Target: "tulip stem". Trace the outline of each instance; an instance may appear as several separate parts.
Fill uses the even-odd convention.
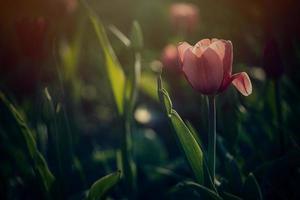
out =
[[[215,169],[216,151],[216,114],[215,97],[213,94],[212,96],[208,96],[208,118],[209,126],[208,145],[208,163],[210,174],[214,185],[215,177]]]

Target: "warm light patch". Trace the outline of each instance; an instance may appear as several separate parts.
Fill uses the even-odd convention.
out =
[[[146,124],[150,122],[152,118],[151,114],[147,108],[143,107],[139,107],[138,110],[137,108],[134,114],[134,118],[135,116],[136,121],[140,122],[138,123]]]

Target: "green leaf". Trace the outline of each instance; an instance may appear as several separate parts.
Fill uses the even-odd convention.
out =
[[[172,107],[172,103],[168,94],[166,90],[163,88],[162,83],[161,77],[159,75],[158,80],[158,95],[160,99],[161,103],[162,103],[169,118],[172,126],[175,132],[181,146],[189,164],[194,173],[195,176],[198,183],[203,183],[204,176],[203,167],[203,153],[200,146],[199,145],[191,132],[187,126],[183,121],[179,115]]]
[[[128,37],[119,30],[116,26],[112,25],[111,26],[110,24],[109,29],[126,47],[129,47],[131,44],[131,42]]]
[[[88,195],[88,200],[94,200],[103,199],[104,195],[119,182],[121,174],[120,170],[116,172],[112,173],[105,176],[101,178],[94,183],[89,190]]]
[[[218,135],[217,138],[217,148],[219,149],[220,161],[225,164],[223,164],[223,168],[225,168],[226,175],[226,179],[227,177],[229,182],[229,189],[228,187],[227,191],[231,192],[235,194],[241,194],[242,190],[242,187],[243,183],[242,178],[241,171],[235,157],[231,155],[229,151],[227,149],[224,143],[224,138],[223,140],[222,136]]]
[[[15,123],[17,127],[17,129],[22,135],[21,137],[23,138],[25,145],[26,150],[28,153],[33,164],[34,170],[38,173],[36,174],[40,177],[44,187],[46,191],[49,191],[55,178],[49,169],[47,164],[44,158],[37,148],[35,140],[32,132],[29,128],[24,118],[21,114],[15,107],[16,106],[12,105],[2,92],[0,92],[0,104],[4,106],[4,107],[8,112],[14,120]]]
[[[211,197],[208,199],[218,200],[222,200],[222,199],[218,194],[206,187],[197,183],[190,181],[185,181],[177,184],[171,191],[171,193],[179,192],[180,191],[184,189],[189,188],[194,190],[198,192],[199,194],[204,196],[205,197]]]
[[[227,192],[223,192],[223,195],[222,195],[224,199],[225,200],[243,200],[241,198],[237,196]]]
[[[187,126],[191,132],[201,148],[203,151],[203,145],[198,132],[197,131],[189,121],[187,121],[185,122]]]
[[[255,200],[253,199],[259,200],[263,200],[263,198],[260,187],[253,173],[250,173],[244,184],[243,189],[243,196],[245,200]]]
[[[226,162],[225,166],[228,178],[229,178],[230,186],[231,189],[232,187],[233,192],[236,193],[240,194],[241,193],[242,179],[241,172],[237,162],[233,156],[232,156],[228,153],[226,156]]]
[[[36,153],[35,160],[36,170],[37,168],[38,173],[42,180],[47,191],[50,191],[50,189],[55,178],[54,177],[48,167],[47,163],[45,159],[41,153],[37,151]]]
[[[165,89],[161,89],[160,92],[160,93],[162,96],[161,100],[164,106],[165,110],[168,115],[169,117],[172,112],[173,111],[172,102],[169,96],[167,91]]]
[[[203,153],[200,147],[190,131],[178,114],[175,110],[172,110],[172,111],[169,116],[171,120],[171,122],[179,140],[184,151],[188,161],[196,177],[197,182],[202,183],[204,178],[203,171]]]
[[[136,21],[133,22],[133,23],[130,40],[131,40],[131,46],[132,44],[133,49],[137,50],[141,50],[143,46],[143,37],[142,30],[139,23]]]
[[[104,54],[106,65],[107,76],[108,76],[112,89],[115,100],[119,114],[122,115],[124,110],[124,95],[126,78],[123,70],[114,52],[106,34],[104,27],[101,21],[88,9],[90,11],[89,13],[89,17],[92,24],[96,33],[97,37]]]
[[[65,80],[70,80],[76,78],[76,74],[78,65],[80,58],[80,53],[82,49],[82,43],[83,37],[82,37],[85,30],[86,22],[86,18],[84,17],[80,17],[80,19],[78,23],[78,26],[74,32],[75,33],[74,37],[71,41],[67,42],[68,41],[63,41],[62,44],[59,49],[62,63],[62,67],[65,69],[63,71]]]
[[[128,116],[126,117],[131,117],[138,94],[138,86],[140,82],[141,76],[141,55],[139,52],[135,52],[135,61],[133,69],[130,73],[126,82],[125,106],[124,104],[124,106]]]
[[[153,74],[145,72],[143,72],[141,78],[140,84],[139,86],[142,92],[151,98],[156,101],[158,101],[157,92],[157,88],[156,83],[155,85],[157,79],[156,78]]]

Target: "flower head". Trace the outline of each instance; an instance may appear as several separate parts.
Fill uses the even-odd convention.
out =
[[[170,44],[164,48],[162,53],[161,60],[162,63],[165,68],[171,71],[180,71],[179,65],[178,62],[178,53],[176,45]]]
[[[199,19],[199,13],[198,9],[195,5],[187,3],[175,3],[171,5],[170,10],[170,14],[171,22],[175,29],[183,29],[188,32],[192,32],[194,31]]]
[[[78,1],[76,0],[63,0],[62,3],[66,13],[71,14],[75,12],[78,6]]]
[[[16,22],[15,27],[16,32],[20,45],[23,54],[33,59],[40,59],[44,57],[45,53],[45,46],[44,48],[46,36],[47,24],[44,18],[40,17],[35,19],[23,18],[20,20]]]
[[[251,95],[252,91],[252,85],[249,77],[246,72],[237,73],[232,75],[233,49],[231,41],[222,40],[214,39],[204,39],[200,41],[193,46],[192,46],[186,42],[180,43],[178,47],[179,61],[180,65],[185,76],[194,89],[198,91],[203,94],[210,95],[214,95],[223,92],[231,83],[235,86],[237,90],[245,96]]]

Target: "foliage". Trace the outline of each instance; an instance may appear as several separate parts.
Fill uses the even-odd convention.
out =
[[[300,45],[298,40],[299,32],[296,24],[297,4],[273,1],[271,6],[257,1],[229,2],[222,0],[217,4],[210,0],[188,1],[200,9],[196,27],[174,26],[169,17],[171,1],[126,0],[122,1],[82,1],[39,2],[31,0],[0,6],[0,21],[3,26],[0,31],[0,199],[218,199],[243,200],[252,199],[299,199],[300,167],[299,128],[300,107],[299,82]],[[253,93],[245,99],[230,87],[216,97],[217,119],[216,177],[213,181],[208,168],[208,127],[206,98],[192,89],[184,79],[178,67],[174,71],[163,64],[161,56],[165,45],[186,41],[192,44],[205,37],[230,39],[233,44],[234,71],[244,71],[248,73],[253,85]],[[272,79],[262,67],[265,51],[264,45],[269,38],[277,42],[279,58],[272,60],[272,52],[267,56],[270,62],[282,58],[281,67],[285,68],[278,77]],[[21,22],[26,22],[19,33]],[[271,18],[268,13],[273,13]]]

